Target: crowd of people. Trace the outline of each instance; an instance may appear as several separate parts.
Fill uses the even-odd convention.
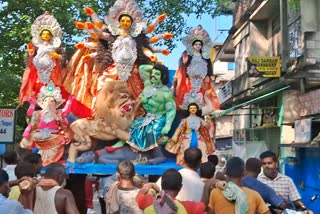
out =
[[[291,178],[280,173],[278,167],[278,162],[275,153],[267,150],[260,155],[260,159],[252,157],[245,161],[238,157],[231,157],[226,163],[225,168],[216,172],[216,166],[220,163],[217,155],[210,155],[207,162],[202,162],[202,151],[197,148],[189,148],[184,151],[183,162],[183,168],[178,171],[172,168],[166,170],[156,182],[148,182],[145,178],[136,173],[134,164],[130,161],[124,160],[119,162],[114,175],[100,177],[100,183],[98,195],[101,207],[101,212],[109,214],[118,213],[192,213],[196,214],[203,213],[244,214],[259,213],[263,214],[280,213],[287,209],[302,211],[306,213],[313,213],[308,211],[302,201],[299,193]],[[76,196],[69,190],[64,188],[67,177],[63,163],[52,163],[47,166],[44,173],[40,175],[42,163],[40,154],[31,153],[19,158],[15,151],[7,151],[4,155],[4,160],[7,165],[0,172],[0,210],[4,213],[34,213],[38,214],[45,213],[66,213],[75,214],[80,213],[75,201]],[[93,194],[93,190],[86,185],[85,189]],[[92,178],[86,183],[91,186]],[[87,207],[93,209],[91,198],[91,205]]]

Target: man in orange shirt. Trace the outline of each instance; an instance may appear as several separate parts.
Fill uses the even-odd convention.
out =
[[[255,191],[245,187],[241,187],[241,180],[244,174],[245,166],[244,162],[241,158],[237,157],[233,157],[227,162],[226,169],[226,175],[228,178],[228,182],[227,187],[223,190],[216,188],[211,191],[209,202],[209,209],[208,213],[221,214],[233,214],[237,213],[246,214],[253,214],[257,212],[261,214],[272,214],[268,208],[260,195]]]

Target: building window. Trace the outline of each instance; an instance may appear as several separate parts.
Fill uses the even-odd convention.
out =
[[[229,62],[228,65],[228,71],[234,71],[235,69],[235,63],[233,62]]]
[[[289,44],[290,58],[296,58],[302,55],[303,45],[301,30],[301,19],[300,6],[299,1],[294,1],[297,5],[294,7],[289,4],[288,11],[288,24],[289,40]]]

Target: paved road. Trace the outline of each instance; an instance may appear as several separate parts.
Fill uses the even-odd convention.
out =
[[[93,200],[94,210],[95,211],[90,213],[93,214],[102,214],[101,211],[100,205],[99,201],[97,197],[97,193],[95,192]]]

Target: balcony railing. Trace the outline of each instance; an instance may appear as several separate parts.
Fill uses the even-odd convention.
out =
[[[232,81],[228,81],[222,88],[221,87],[218,93],[219,100],[220,104],[222,104],[231,98],[232,98]]]
[[[301,30],[301,16],[300,7],[294,8],[289,7],[288,10],[288,23],[289,43],[289,50],[290,58],[296,58],[302,55],[303,49],[303,44]]]
[[[298,17],[297,19],[288,26],[289,36],[289,48],[290,58],[296,58],[300,56],[301,56],[303,49],[302,49],[303,47],[301,31],[301,17]]]

